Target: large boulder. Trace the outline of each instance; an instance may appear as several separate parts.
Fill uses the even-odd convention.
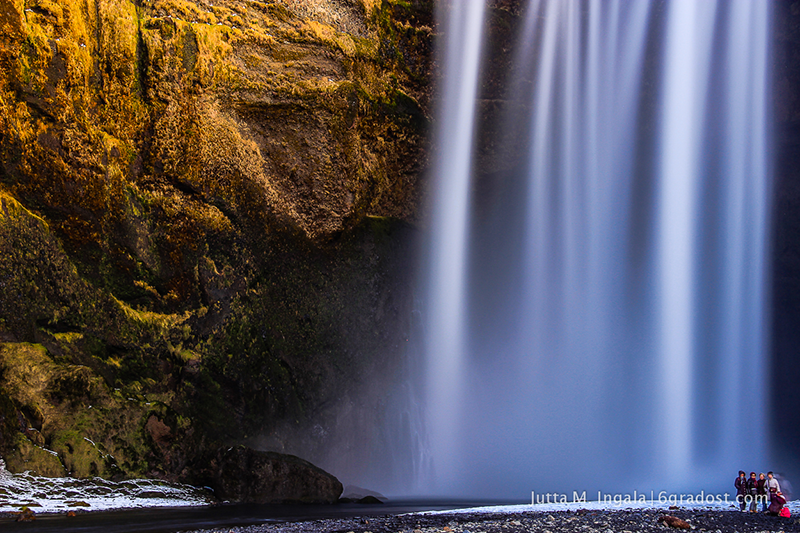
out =
[[[343,486],[337,478],[312,464],[296,456],[271,452],[256,451],[243,445],[219,450],[212,465],[213,488],[217,496],[222,500],[240,503],[336,503],[343,490]]]

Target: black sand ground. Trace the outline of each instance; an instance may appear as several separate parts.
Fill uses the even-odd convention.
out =
[[[589,533],[625,533],[682,531],[663,524],[658,518],[668,514],[683,519],[692,526],[692,531],[707,531],[713,533],[744,532],[800,532],[800,517],[785,518],[733,511],[693,509],[660,510],[646,509],[642,510],[590,510],[491,514],[481,513],[455,513],[428,515],[416,514],[361,518],[341,518],[196,531],[192,533],[432,533],[512,533],[523,532],[552,533],[560,532]]]

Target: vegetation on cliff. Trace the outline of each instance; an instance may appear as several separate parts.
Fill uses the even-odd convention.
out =
[[[192,482],[200,455],[222,444],[268,440],[270,447],[315,458],[337,437],[325,429],[340,404],[363,396],[368,376],[391,380],[401,358],[410,312],[412,223],[420,196],[419,175],[425,164],[424,137],[428,121],[432,27],[430,2],[391,0],[58,0],[11,0],[0,5],[0,451],[12,471],[33,470],[41,474],[110,477],[153,476]],[[379,402],[364,401],[361,424],[381,416]]]

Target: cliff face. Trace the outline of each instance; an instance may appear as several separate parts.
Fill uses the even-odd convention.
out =
[[[412,304],[413,233],[408,226],[417,214],[429,111],[432,25],[431,2],[391,0],[151,0],[10,0],[0,4],[0,453],[12,471],[31,469],[46,475],[154,476],[190,481],[203,453],[223,443],[257,442],[325,463],[325,449],[375,445],[348,441],[341,435],[367,427],[381,416],[380,394],[399,372]],[[358,413],[342,426],[335,422],[342,408]]]
[[[774,165],[774,196],[772,216],[772,248],[771,267],[772,301],[771,332],[772,336],[769,399],[771,404],[771,435],[775,457],[779,459],[789,475],[796,476],[800,471],[800,426],[785,421],[800,418],[800,391],[797,386],[800,376],[800,361],[797,356],[797,347],[800,342],[800,331],[797,326],[800,320],[800,1],[775,3],[773,16],[774,34],[772,64],[774,74],[773,105],[776,127],[773,141]]]

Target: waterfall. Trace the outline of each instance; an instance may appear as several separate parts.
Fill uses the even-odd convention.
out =
[[[427,486],[430,493],[524,499],[532,492],[727,490],[739,469],[769,469],[766,377],[768,373],[766,262],[770,183],[767,45],[771,4],[760,0],[640,0],[531,0],[524,8],[493,136],[496,164],[480,164],[475,148],[487,134],[477,112],[487,58],[482,59],[484,1],[442,2],[442,74],[428,245],[425,293],[426,422],[432,457]]]
[[[440,19],[446,16],[444,54],[447,60],[444,70],[443,104],[440,111],[441,121],[438,137],[443,140],[435,171],[437,175],[449,177],[437,181],[436,198],[448,200],[436,202],[433,213],[434,228],[430,248],[430,277],[427,289],[430,305],[428,330],[437,332],[426,337],[426,352],[438,354],[428,359],[428,404],[432,421],[437,421],[428,427],[433,454],[438,457],[437,469],[445,475],[455,472],[459,465],[450,462],[453,443],[447,441],[458,429],[459,405],[463,375],[464,335],[467,249],[469,236],[469,195],[476,95],[478,87],[478,72],[484,7],[482,1],[457,1],[440,3],[438,15]]]

